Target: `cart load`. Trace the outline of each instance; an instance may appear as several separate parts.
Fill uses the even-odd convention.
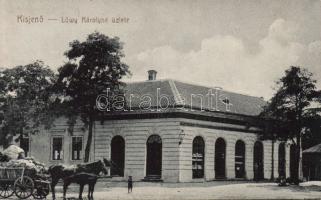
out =
[[[20,199],[24,199],[28,198],[32,196],[37,199],[42,199],[46,197],[49,193],[50,184],[49,179],[49,175],[45,174],[46,170],[44,164],[36,161],[32,158],[27,158],[23,159],[15,160],[11,160],[8,162],[0,162],[0,198],[8,198],[14,194]]]
[[[8,162],[0,162],[0,168],[20,168],[24,167],[27,169],[34,170],[38,173],[46,169],[44,164],[37,161],[35,159],[31,157],[27,157],[27,158],[16,160],[11,160]]]
[[[24,153],[25,153],[23,149],[20,147],[16,145],[11,144],[10,146],[5,149],[2,153],[4,155],[9,159],[7,160],[14,160],[19,159],[24,157]]]

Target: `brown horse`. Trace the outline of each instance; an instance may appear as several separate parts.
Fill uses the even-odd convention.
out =
[[[64,179],[68,177],[77,173],[81,173],[81,172],[94,174],[98,175],[102,172],[107,175],[108,171],[106,167],[110,167],[110,162],[106,159],[103,160],[105,161],[100,160],[95,162],[79,164],[74,166],[66,166],[62,164],[59,164],[50,166],[48,172],[50,173],[52,181],[51,182],[52,195],[53,199],[57,199],[55,197],[55,187],[60,179]]]
[[[94,174],[86,173],[78,173],[65,178],[64,177],[63,194],[63,199],[66,199],[66,192],[70,184],[73,183],[79,184],[80,188],[79,193],[79,199],[82,199],[82,195],[83,191],[85,185],[88,185],[88,198],[89,200],[93,200],[93,194],[96,183],[98,179],[98,176]]]

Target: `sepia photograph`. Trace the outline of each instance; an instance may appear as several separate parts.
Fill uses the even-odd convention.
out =
[[[16,200],[22,199],[79,200],[198,200],[221,199],[321,199],[321,0],[102,0],[0,0],[0,199]]]

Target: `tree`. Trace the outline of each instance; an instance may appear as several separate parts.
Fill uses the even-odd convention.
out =
[[[306,118],[304,118],[304,122],[305,126],[304,134],[302,140],[302,148],[305,149],[309,148],[313,146],[321,143],[321,107],[317,108],[314,107],[307,110],[308,114]]]
[[[122,51],[123,45],[117,37],[111,38],[98,32],[91,33],[83,43],[76,40],[70,43],[70,49],[64,53],[68,60],[68,62],[58,69],[59,74],[55,88],[58,93],[64,99],[63,103],[65,107],[69,109],[69,113],[71,113],[68,118],[70,126],[72,127],[78,115],[88,130],[88,136],[85,151],[84,161],[88,163],[92,139],[93,128],[95,117],[97,116],[96,99],[99,95],[106,93],[107,87],[111,93],[117,93],[121,91],[121,86],[125,84],[119,80],[124,76],[130,74],[128,66],[120,60],[124,55]]]
[[[55,74],[41,61],[36,61],[36,62],[23,66],[18,66],[13,68],[0,71],[0,97],[1,125],[0,131],[1,145],[6,145],[8,141],[5,139],[10,135],[18,135],[22,137],[26,134],[37,132],[40,125],[44,125],[45,127],[49,127],[52,118],[48,111],[50,108],[50,90],[55,80]]]
[[[320,101],[320,91],[317,90],[316,85],[316,80],[312,79],[312,74],[305,69],[298,67],[291,66],[290,68],[285,71],[285,75],[277,82],[277,89],[275,94],[271,99],[261,114],[264,117],[270,120],[270,123],[267,123],[266,131],[270,137],[285,140],[291,140],[295,147],[295,160],[294,175],[293,179],[298,183],[299,177],[299,168],[301,160],[301,140],[305,130],[308,126],[309,118],[313,117],[309,111],[309,107],[312,102]]]

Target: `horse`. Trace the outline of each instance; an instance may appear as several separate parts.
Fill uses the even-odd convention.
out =
[[[104,157],[103,159],[103,163],[104,161],[105,165],[115,169],[120,172],[121,169],[114,161],[105,159]]]
[[[64,179],[63,192],[63,199],[65,199],[66,193],[68,187],[71,183],[75,183],[79,184],[80,188],[79,193],[79,199],[82,199],[82,195],[84,186],[88,184],[88,199],[94,200],[93,199],[93,194],[95,185],[98,179],[98,176],[94,174],[88,173],[76,173],[78,174],[74,174]]]
[[[107,159],[104,159],[104,161],[100,160],[90,163],[86,163],[70,166],[66,166],[62,164],[58,164],[50,166],[48,170],[48,171],[51,176],[52,181],[51,182],[52,195],[53,199],[57,199],[55,197],[55,187],[60,179],[63,179],[77,173],[85,172],[86,173],[91,173],[97,175],[98,175],[102,172],[107,175],[108,171],[106,168],[111,166],[104,163],[109,163]]]

